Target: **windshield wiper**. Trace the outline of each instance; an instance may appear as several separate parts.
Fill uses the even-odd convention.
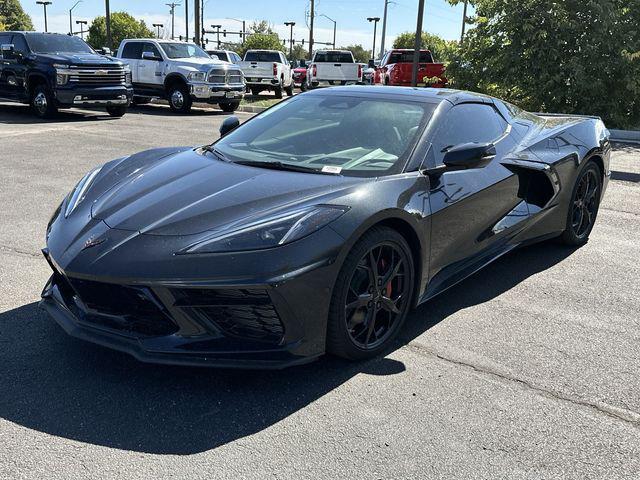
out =
[[[281,161],[264,161],[242,160],[232,162],[242,165],[275,170],[282,170],[299,172],[320,174],[337,175],[336,173],[330,172],[325,172],[316,168],[303,166],[280,162]]]
[[[216,147],[212,145],[208,145],[203,147],[202,146],[202,150],[208,152],[213,153],[219,160],[224,161],[229,163],[233,162],[225,156],[221,151],[215,148]]]

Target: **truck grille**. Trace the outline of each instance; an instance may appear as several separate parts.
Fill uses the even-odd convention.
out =
[[[125,84],[125,70],[119,66],[109,66],[105,67],[70,67],[71,72],[69,76],[69,82],[78,85],[121,85]]]
[[[214,69],[209,72],[208,81],[209,83],[220,84],[243,84],[243,76],[241,70],[229,69]]]

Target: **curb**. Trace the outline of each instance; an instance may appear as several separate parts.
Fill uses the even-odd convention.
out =
[[[248,113],[258,113],[262,112],[267,109],[267,107],[263,107],[246,105],[240,105],[238,109],[235,111],[238,111]]]
[[[611,139],[613,141],[627,143],[640,143],[640,131],[624,130],[620,130],[610,129]]]

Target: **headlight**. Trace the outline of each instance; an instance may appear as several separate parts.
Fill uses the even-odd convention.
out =
[[[59,85],[63,85],[67,84],[69,79],[70,71],[66,66],[58,65],[56,69],[56,84]]]
[[[83,178],[70,193],[65,210],[65,218],[69,216],[84,199],[89,188],[96,177],[101,170],[102,165],[86,174]]]
[[[305,237],[318,230],[340,217],[347,211],[349,207],[324,205],[300,209],[245,225],[231,231],[223,232],[217,232],[178,253],[207,253],[241,251],[264,249],[283,245]]]
[[[190,81],[199,82],[204,82],[206,78],[206,72],[193,72],[189,73],[188,78]]]

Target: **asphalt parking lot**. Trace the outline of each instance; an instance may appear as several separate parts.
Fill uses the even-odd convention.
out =
[[[0,104],[0,479],[194,478],[332,478],[639,479],[640,467],[640,147],[616,145],[612,163],[613,178],[588,245],[574,251],[549,242],[515,251],[412,313],[395,350],[385,358],[353,365],[329,357],[313,364],[279,372],[241,372],[145,365],[125,355],[71,339],[36,306],[49,273],[49,267],[40,255],[47,220],[59,202],[89,168],[121,155],[158,146],[203,144],[212,141],[225,114],[215,109],[197,109],[189,116],[172,115],[166,106],[152,105],[135,110],[118,120],[88,112],[67,112],[51,123],[35,120],[26,107]]]

